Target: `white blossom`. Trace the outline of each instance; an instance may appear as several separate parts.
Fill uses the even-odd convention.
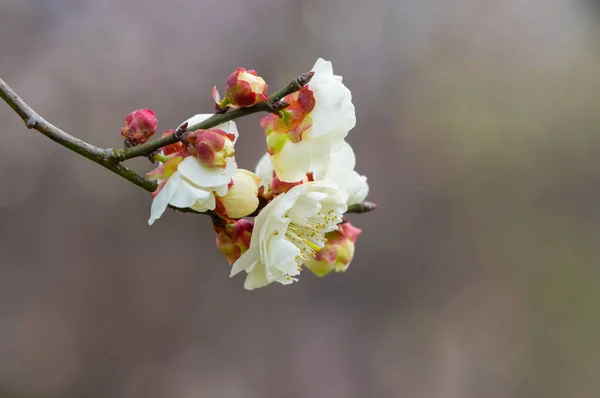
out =
[[[347,209],[344,198],[335,187],[321,182],[310,182],[295,187],[273,199],[260,213],[256,218],[249,249],[234,264],[231,271],[231,277],[244,270],[247,274],[244,286],[249,290],[262,287],[274,282],[289,284],[297,280],[295,276],[299,274],[303,264],[314,256],[325,244],[325,233],[336,229],[337,224],[342,221],[343,214]]]
[[[314,181],[324,181],[331,185],[336,185],[345,198],[348,205],[362,202],[367,197],[369,190],[366,177],[359,174],[354,170],[356,161],[354,152],[352,148],[347,142],[343,141],[340,148],[331,155],[329,162],[325,168],[313,173],[313,177]],[[268,189],[271,185],[273,181],[273,175],[274,167],[267,152],[258,162],[255,173],[261,178],[261,185]]]
[[[341,76],[333,75],[332,63],[319,58],[312,69],[314,75],[308,85],[296,93],[284,99],[292,104],[282,112],[287,116],[280,120],[274,115],[266,116],[261,123],[267,135],[267,142],[271,159],[279,179],[285,182],[293,182],[301,180],[308,171],[319,172],[326,167],[333,152],[339,149],[344,139],[356,123],[355,111],[350,90],[343,84]]]

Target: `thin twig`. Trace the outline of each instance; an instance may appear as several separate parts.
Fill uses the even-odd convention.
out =
[[[348,206],[346,213],[354,213],[359,214],[369,212],[375,210],[377,206],[375,203],[367,201],[362,201],[364,202],[353,204]]]
[[[0,96],[23,120],[26,126],[30,129],[35,129],[52,140],[78,154],[108,169],[147,191],[152,192],[155,190],[157,185],[124,166],[108,160],[108,151],[85,142],[63,131],[50,123],[40,116],[28,105],[0,78]]]

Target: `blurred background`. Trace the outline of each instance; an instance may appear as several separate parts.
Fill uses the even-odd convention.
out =
[[[193,114],[212,112],[211,86],[223,89],[227,76],[238,66],[256,69],[274,91],[312,66],[318,56],[330,60],[354,95],[358,124],[348,137],[357,154],[357,170],[370,178],[370,199],[380,205],[376,212],[350,217],[363,231],[349,272],[320,279],[305,272],[297,284],[245,292],[242,276],[230,280],[227,262],[216,249],[209,219],[169,211],[151,228],[147,226],[151,197],[144,191],[28,129],[4,102],[0,107],[0,397],[290,397],[451,397],[598,397],[600,393],[600,160],[600,7],[592,0],[509,0],[490,2],[471,0],[345,0],[325,1],[224,0],[217,2],[114,0],[1,0],[0,5],[0,75],[43,117],[70,133],[101,147],[120,147],[122,119],[132,110],[149,107],[158,114],[160,132],[172,128]],[[237,122],[241,132],[236,155],[240,166],[251,169],[265,149],[257,114]],[[128,164],[143,174],[152,168],[147,161],[137,159]]]

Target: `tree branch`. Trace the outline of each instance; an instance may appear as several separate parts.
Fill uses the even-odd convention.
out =
[[[108,157],[109,151],[90,144],[68,134],[50,123],[40,116],[28,105],[0,78],[0,96],[23,120],[26,126],[30,129],[35,129],[52,140],[78,154],[108,169],[147,191],[152,192],[156,189],[156,184],[122,165],[109,161]]]

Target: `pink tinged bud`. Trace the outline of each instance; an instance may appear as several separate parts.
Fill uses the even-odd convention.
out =
[[[232,182],[226,195],[222,197],[217,197],[215,212],[224,219],[233,219],[248,216],[256,210],[259,204],[258,194],[260,177],[250,171],[243,169],[238,169],[232,178]]]
[[[142,110],[137,110],[127,115],[122,129],[121,134],[125,139],[126,145],[133,146],[145,143],[156,131],[158,124],[156,116],[152,110],[148,109],[140,109]]]
[[[222,130],[216,129],[210,130],[197,130],[190,134],[187,139],[188,143],[188,151],[198,159],[200,163],[208,167],[219,167],[223,168],[227,165],[227,160],[235,154],[233,141],[235,138],[232,134],[228,134]]]
[[[334,270],[337,272],[343,272],[347,270],[353,257],[355,249],[355,241],[362,230],[357,228],[347,222],[338,225],[338,229],[334,231],[330,232],[325,235],[327,242],[324,248],[317,252],[315,258],[308,261],[305,266],[318,276],[322,277]]]
[[[215,225],[214,229],[216,233],[216,243],[218,248],[227,259],[230,265],[234,263],[241,255],[247,251],[250,245],[252,231],[254,226],[253,222],[243,219],[233,221],[229,221],[222,224]]]
[[[257,75],[256,71],[252,70],[246,70],[239,66],[228,78],[226,86],[225,98],[221,101],[217,90],[213,88],[213,97],[220,107],[230,106],[234,108],[248,107],[267,100],[268,98],[266,94],[268,86],[264,80]]]

